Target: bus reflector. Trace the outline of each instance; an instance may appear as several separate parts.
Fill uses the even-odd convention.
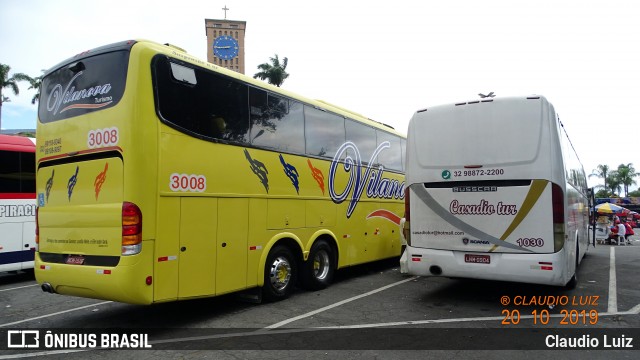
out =
[[[551,262],[539,262],[540,268],[542,270],[553,270],[553,263]]]
[[[151,285],[152,283],[152,276],[147,276],[145,281],[146,285]]]
[[[134,255],[140,253],[142,240],[142,212],[136,204],[129,202],[123,202],[122,211],[122,255]]]

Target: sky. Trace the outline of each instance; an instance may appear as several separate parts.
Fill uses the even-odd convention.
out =
[[[247,21],[245,42],[246,74],[253,75],[259,66],[275,54],[288,58],[288,78],[281,87],[307,97],[325,100],[392,126],[406,134],[409,120],[416,110],[436,105],[478,99],[478,93],[494,92],[498,96],[541,94],[553,103],[588,174],[601,163],[616,169],[619,164],[632,163],[640,171],[640,153],[637,141],[640,122],[640,21],[640,7],[635,1],[553,0],[447,0],[346,1],[246,0],[112,0],[104,2],[89,2],[82,0],[0,0],[0,63],[11,66],[11,73],[22,72],[34,77],[41,75],[42,71],[82,51],[126,39],[145,39],[177,45],[196,57],[206,60],[205,19],[224,19],[223,7],[228,7],[227,19]],[[12,100],[2,105],[2,129],[36,128],[36,107],[30,103],[34,93],[26,83],[20,83],[20,93],[17,97],[6,88],[2,92]],[[594,177],[588,180],[591,186],[602,182]]]

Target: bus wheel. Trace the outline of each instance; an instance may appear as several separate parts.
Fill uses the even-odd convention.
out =
[[[296,272],[297,271],[295,259],[290,249],[284,246],[275,246],[269,253],[265,266],[265,274],[264,285],[262,289],[264,299],[268,301],[276,301],[284,299],[290,296],[295,282]]]
[[[566,283],[566,288],[569,289],[574,289],[577,287],[578,279],[577,273],[579,264],[578,258],[579,260],[579,246],[577,243],[576,245],[575,267],[575,271],[574,274],[567,284]]]
[[[336,267],[336,256],[331,246],[325,240],[318,240],[311,248],[308,260],[304,263],[302,271],[302,284],[306,289],[313,290],[318,290],[326,288],[327,286],[331,284]]]

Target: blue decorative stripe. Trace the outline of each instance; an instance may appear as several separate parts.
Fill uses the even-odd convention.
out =
[[[7,264],[25,262],[30,261],[34,261],[35,251],[31,250],[25,250],[23,251],[16,251],[12,252],[0,253],[0,265]]]

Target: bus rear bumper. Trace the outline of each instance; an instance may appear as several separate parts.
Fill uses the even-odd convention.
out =
[[[408,246],[400,261],[400,268],[406,268],[409,275],[428,276],[440,276],[454,278],[464,278],[518,282],[564,286],[569,280],[567,265],[562,263],[564,249],[557,253],[545,254],[480,253],[468,252],[457,252],[446,250],[425,249]]]
[[[43,262],[36,252],[35,271],[36,280],[41,286],[43,291],[53,293],[89,298],[108,300],[134,304],[151,304],[153,300],[153,286],[147,283],[147,277],[153,276],[152,272],[147,275],[143,269],[152,269],[151,257],[146,256],[142,257],[132,265],[120,265],[113,267],[85,266]]]

